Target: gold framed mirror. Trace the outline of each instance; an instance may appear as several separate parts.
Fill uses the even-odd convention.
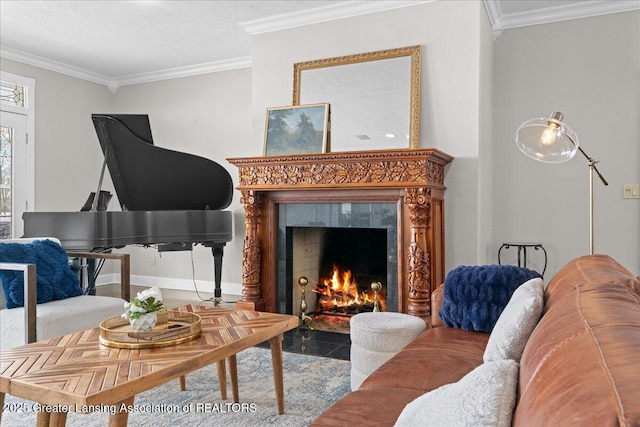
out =
[[[421,45],[412,46],[304,62],[294,63],[293,105],[329,103],[331,112],[330,152],[355,151],[407,148],[416,149],[420,147],[420,95]]]

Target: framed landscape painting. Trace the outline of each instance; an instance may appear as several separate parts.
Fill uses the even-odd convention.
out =
[[[297,154],[324,153],[328,151],[329,137],[329,103],[267,108],[264,151],[265,156]]]

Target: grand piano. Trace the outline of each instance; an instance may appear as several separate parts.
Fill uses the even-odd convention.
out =
[[[129,245],[155,246],[159,251],[190,250],[196,243],[211,248],[214,259],[215,301],[221,298],[221,271],[224,245],[232,239],[232,212],[224,210],[230,205],[233,194],[232,179],[226,169],[214,161],[190,154],[154,146],[148,115],[93,114],[92,118],[122,211],[106,211],[106,206],[99,206],[107,192],[101,191],[102,175],[96,192],[91,195],[87,203],[91,206],[76,212],[24,212],[24,237],[54,236],[58,238],[66,251],[106,252]]]

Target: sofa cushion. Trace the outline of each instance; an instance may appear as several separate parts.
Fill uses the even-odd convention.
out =
[[[539,273],[526,268],[506,265],[483,265],[481,266],[459,266],[449,272],[445,278],[444,295],[444,301],[439,315],[446,327],[453,327],[474,331],[491,332],[498,318],[517,287],[529,280],[536,277],[541,277]]]
[[[516,390],[518,370],[518,366],[515,361],[507,359],[487,362],[476,368],[457,382],[446,385],[420,396],[405,407],[394,426],[407,427],[422,426],[426,427],[457,426],[471,426],[506,427],[510,426],[516,399]]]
[[[610,257],[603,255],[591,255],[578,258],[569,263],[554,276],[546,290],[544,314],[528,341],[521,359],[518,403],[513,420],[514,426],[549,425],[640,425],[640,372],[638,361],[640,350],[640,294],[633,289],[640,289],[640,284],[633,275]]]
[[[399,353],[394,356],[376,370],[361,384],[360,389],[385,388],[399,388],[415,389],[424,392],[430,391],[443,385],[457,381],[482,363],[482,358],[489,335],[485,333],[467,331],[454,328],[434,328],[426,331],[420,335],[410,343]]]
[[[384,389],[359,390],[348,394],[334,404],[309,425],[309,427],[334,427],[338,426],[359,427],[378,427],[393,426],[398,417],[407,404],[423,394],[420,390],[396,389]]]
[[[533,278],[517,288],[495,324],[488,341],[483,358],[484,362],[495,360],[510,359],[519,362],[528,339],[539,321],[544,305],[544,285],[541,278]]]
[[[37,264],[37,303],[39,304],[81,295],[82,293],[77,275],[70,268],[65,250],[56,242],[48,240],[36,240],[30,243],[0,243],[0,262],[9,263],[24,263]],[[24,280],[22,271],[0,271],[7,309],[24,306]]]
[[[631,272],[624,267],[611,257],[603,254],[596,254],[577,258],[568,263],[551,278],[545,292],[545,313],[549,307],[553,306],[556,300],[562,299],[565,295],[573,293],[577,285],[586,284],[615,283],[628,288],[633,293],[640,294],[640,279],[636,279]]]

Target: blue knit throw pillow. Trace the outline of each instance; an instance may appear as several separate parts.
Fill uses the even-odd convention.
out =
[[[460,266],[450,271],[445,278],[444,295],[444,300],[439,314],[445,326],[459,328],[472,331],[491,332],[497,320],[517,287],[534,277],[543,277],[535,271],[525,268],[506,265],[486,265],[482,266]]]
[[[77,275],[70,268],[65,250],[56,242],[49,240],[36,240],[29,244],[14,243],[0,243],[0,262],[11,263],[29,263],[36,264],[37,274],[37,304],[64,299],[82,294]],[[23,271],[5,271],[0,271],[0,276],[5,297],[7,308],[24,307]]]

